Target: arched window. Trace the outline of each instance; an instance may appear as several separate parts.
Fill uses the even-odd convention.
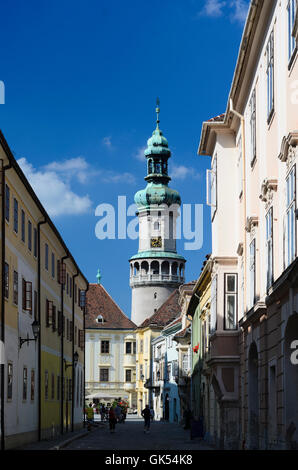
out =
[[[148,174],[151,174],[152,172],[152,161],[150,158],[148,161]]]

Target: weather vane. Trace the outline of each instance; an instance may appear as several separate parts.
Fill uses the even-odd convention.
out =
[[[159,117],[160,107],[159,109],[160,101],[158,97],[157,96],[156,103],[157,108],[156,106],[157,119],[156,124],[157,122],[157,129],[159,129]]]

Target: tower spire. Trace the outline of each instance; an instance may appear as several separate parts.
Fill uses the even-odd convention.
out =
[[[159,109],[160,101],[158,97],[157,96],[156,103],[156,108],[157,118],[156,122],[157,126],[156,124],[156,129],[159,129],[159,121],[160,123],[159,119],[160,107]]]

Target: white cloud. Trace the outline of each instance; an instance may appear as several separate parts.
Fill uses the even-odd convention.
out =
[[[223,13],[223,8],[225,7],[226,3],[225,1],[217,0],[205,0],[205,3],[203,8],[200,13],[202,15],[213,17],[218,17],[222,15]]]
[[[112,149],[113,146],[112,145],[111,136],[107,136],[102,139],[102,144],[109,149]]]
[[[182,165],[178,166],[173,166],[171,167],[170,174],[171,178],[176,179],[185,180],[183,179],[189,178],[200,179],[201,175],[195,171],[195,169],[191,167],[187,167]]]
[[[249,0],[231,0],[227,1],[219,0],[205,0],[204,6],[198,14],[200,16],[206,16],[215,18],[224,15],[229,16],[230,20],[238,22],[242,24],[245,22],[249,6]]]
[[[147,147],[145,146],[143,147],[138,148],[134,156],[135,156],[136,159],[142,162],[145,162],[144,150],[145,151]]]
[[[56,162],[54,162],[43,169],[38,170],[24,158],[22,158],[17,161],[41,202],[51,217],[66,215],[74,215],[86,213],[91,207],[92,203],[88,195],[80,196],[73,192],[68,181],[64,181],[61,172],[61,168],[68,165],[67,161],[60,164]],[[56,167],[56,171],[52,168]]]
[[[103,172],[102,173],[101,180],[105,183],[119,183],[124,182],[128,184],[135,184],[136,180],[134,175],[130,173],[127,172],[123,173],[117,173],[110,171],[105,171]]]
[[[74,176],[79,182],[84,184],[88,181],[90,174],[89,165],[83,157],[77,157],[66,160],[62,162],[53,162],[45,166],[45,170],[49,171],[53,171],[62,175],[68,180]],[[94,172],[91,173],[94,175]]]

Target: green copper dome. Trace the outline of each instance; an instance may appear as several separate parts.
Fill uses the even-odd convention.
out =
[[[138,191],[135,195],[134,199],[136,204],[139,209],[143,208],[143,209],[147,208],[149,209],[151,205],[158,205],[165,204],[169,206],[173,204],[181,205],[181,199],[179,193],[175,190],[170,188],[166,185],[159,183],[150,182],[145,189]]]
[[[144,154],[147,158],[154,155],[163,155],[167,157],[168,159],[171,155],[171,153],[168,147],[168,143],[167,139],[163,136],[162,131],[158,128],[156,128],[153,132],[152,137],[148,139],[147,143],[147,147],[144,153]]]

